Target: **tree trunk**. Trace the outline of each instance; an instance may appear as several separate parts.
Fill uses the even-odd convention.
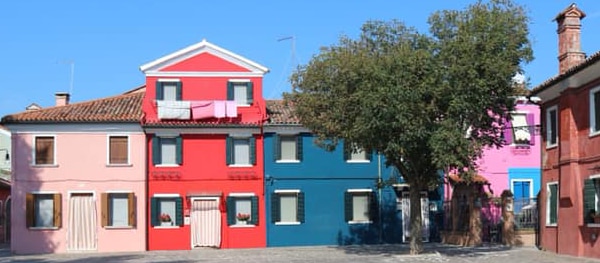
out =
[[[421,195],[420,197],[421,188],[419,184],[415,183],[410,183],[409,191],[410,199],[410,254],[413,255],[418,254],[423,251],[422,234],[422,222],[423,220],[421,214]]]

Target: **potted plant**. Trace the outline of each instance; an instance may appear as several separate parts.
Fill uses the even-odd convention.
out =
[[[162,213],[160,216],[161,227],[162,226],[171,226],[172,224],[172,220],[169,214],[165,213]]]
[[[236,217],[238,221],[238,223],[242,224],[246,224],[250,219],[250,214],[240,213],[238,213]]]

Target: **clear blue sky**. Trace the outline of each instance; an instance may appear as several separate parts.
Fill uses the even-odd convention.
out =
[[[189,0],[159,1],[140,1],[136,0],[118,1],[42,1],[6,0],[0,2],[0,60],[0,91],[0,116],[21,111],[29,104],[36,103],[43,107],[54,106],[54,92],[70,90],[71,68],[70,61],[74,62],[72,102],[79,102],[118,94],[144,83],[144,76],[139,70],[139,66],[205,39],[213,43],[265,66],[271,70],[264,78],[264,98],[280,98],[281,93],[289,90],[288,77],[296,63],[307,63],[320,47],[335,44],[341,35],[357,36],[361,25],[368,20],[383,20],[398,19],[424,33],[428,30],[427,19],[433,11],[445,9],[464,9],[472,1],[458,0],[386,1],[382,0],[364,1],[349,0],[345,1],[310,0],[304,1],[193,1]],[[516,0],[527,7],[531,20],[530,28],[535,60],[526,66],[526,75],[534,87],[558,72],[556,25],[552,18],[574,1],[560,0]],[[600,50],[600,35],[597,31],[600,26],[600,0],[582,0],[575,3],[588,15],[583,21],[582,48],[589,55]],[[292,41],[278,39],[295,36],[295,62],[292,58]]]

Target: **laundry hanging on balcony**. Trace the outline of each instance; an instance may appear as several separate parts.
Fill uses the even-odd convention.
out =
[[[169,101],[159,100],[158,102],[157,100],[158,116],[159,119],[174,119],[189,120],[191,116],[190,109],[190,101]]]
[[[217,100],[213,101],[204,100],[200,101],[192,101],[190,105],[191,105],[191,113],[194,120],[210,118],[222,118],[229,117],[233,118],[237,117],[237,105],[235,101],[227,101]]]

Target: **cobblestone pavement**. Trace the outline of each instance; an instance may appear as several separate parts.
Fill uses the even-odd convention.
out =
[[[75,263],[118,262],[174,262],[178,263],[197,262],[233,262],[237,263],[272,262],[292,262],[296,263],[305,262],[333,263],[340,262],[362,262],[366,263],[383,262],[454,262],[517,263],[556,263],[561,262],[584,263],[600,263],[600,259],[580,258],[559,255],[549,252],[540,251],[535,248],[528,247],[522,248],[511,248],[499,246],[489,247],[466,248],[435,244],[426,244],[424,253],[414,256],[408,254],[408,247],[404,245],[383,245],[361,246],[331,247],[324,246],[308,247],[296,247],[253,249],[200,249],[189,251],[157,251],[133,253],[62,254],[46,255],[11,256],[7,249],[0,249],[0,263],[7,262],[37,262],[41,263],[52,262]]]

